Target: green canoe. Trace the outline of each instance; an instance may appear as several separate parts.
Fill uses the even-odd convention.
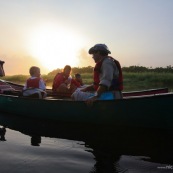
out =
[[[125,97],[124,99],[111,101],[96,101],[92,106],[88,107],[84,101],[77,101],[58,99],[49,98],[43,99],[39,99],[25,98],[25,97],[0,94],[0,113],[8,113],[12,115],[16,115],[24,117],[29,117],[39,119],[44,119],[56,121],[64,123],[77,123],[81,124],[104,125],[108,125],[116,127],[126,126],[131,127],[141,127],[154,128],[169,129],[173,129],[173,93],[166,93],[164,94],[159,94],[147,96],[141,96]]]

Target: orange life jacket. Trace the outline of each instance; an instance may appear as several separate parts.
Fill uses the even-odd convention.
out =
[[[27,81],[27,88],[39,88],[39,82],[41,78],[37,78],[31,79],[30,77]]]
[[[114,79],[113,78],[112,83],[109,89],[110,90],[112,91],[113,90],[117,91],[118,90],[122,91],[123,89],[123,78],[121,66],[119,62],[113,58],[109,56],[108,58],[112,59],[112,60],[116,65],[119,71],[119,75],[118,79]],[[102,59],[102,60],[97,63],[96,64],[94,68],[94,89],[97,90],[99,86],[100,80],[99,75],[101,71],[101,67],[103,62],[105,58]]]
[[[63,82],[66,82],[64,81],[68,79],[68,76],[65,76],[63,72],[59,73],[58,72],[54,78],[52,88],[52,89],[55,93],[57,89]]]
[[[71,84],[75,85],[76,87],[80,87],[81,85],[79,82],[74,79],[72,79],[71,82]]]

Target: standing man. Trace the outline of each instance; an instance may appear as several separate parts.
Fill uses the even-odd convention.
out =
[[[73,98],[76,100],[86,100],[89,104],[91,101],[91,103],[96,100],[106,100],[121,99],[122,95],[121,91],[123,90],[123,79],[121,67],[119,62],[113,58],[107,55],[112,53],[110,51],[108,48],[105,44],[97,44],[95,45],[89,49],[89,54],[91,54],[93,59],[95,62],[94,72],[93,79],[94,80],[93,84],[79,91],[87,92],[88,94],[88,90],[90,92],[95,91],[93,96],[89,95],[83,93],[77,94],[76,95],[80,96],[83,95],[83,96],[78,98],[83,98],[81,99],[75,98],[75,96],[75,92]]]

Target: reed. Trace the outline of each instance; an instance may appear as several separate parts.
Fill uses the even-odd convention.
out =
[[[168,87],[170,91],[171,90],[173,89],[173,73],[164,73],[148,72],[144,72],[142,73],[123,73],[124,75],[124,88],[126,91],[133,90],[149,89],[154,88]]]

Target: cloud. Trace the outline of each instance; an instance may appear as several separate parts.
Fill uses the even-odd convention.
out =
[[[1,60],[5,61],[4,68],[5,74],[8,75],[16,75],[20,74],[25,75],[29,75],[29,68],[32,66],[36,66],[40,67],[42,75],[43,74],[47,74],[48,72],[48,70],[43,67],[39,61],[34,58],[30,56],[18,54],[14,54],[10,55],[0,54],[0,60]]]
[[[93,65],[95,65],[94,60],[93,60],[91,55],[89,55],[87,50],[84,48],[82,48],[79,52],[77,59],[78,57],[78,63],[79,67],[95,66]]]

